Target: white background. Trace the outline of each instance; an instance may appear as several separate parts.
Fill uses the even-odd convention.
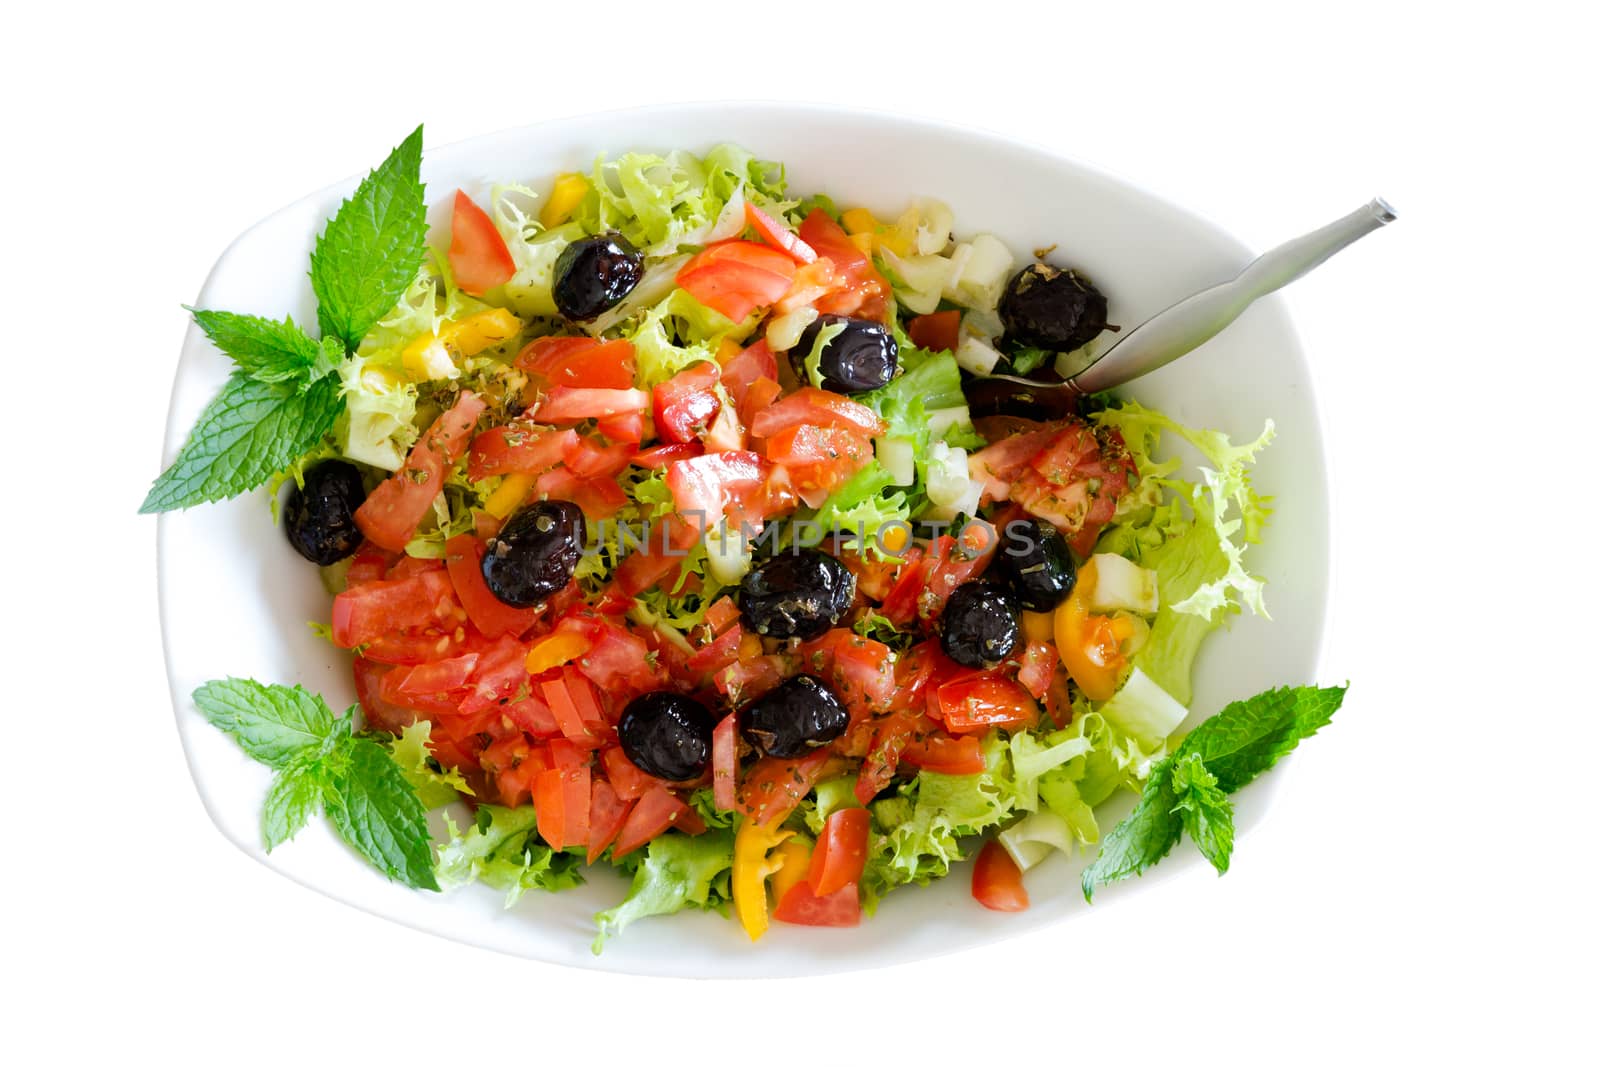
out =
[[[803,4],[631,5],[607,4],[62,6],[9,27],[4,67],[7,233],[3,359],[11,398],[5,715],[9,722],[2,967],[7,1059],[29,1064],[149,1050],[178,1062],[391,1060],[728,1062],[1398,1062],[1426,1057],[1570,1063],[1593,1055],[1595,747],[1593,415],[1596,204],[1594,30],[1576,4],[960,4]],[[1333,617],[1320,681],[1355,683],[1336,723],[1295,758],[1272,818],[1243,844],[1226,879],[1193,873],[1090,918],[1027,939],[907,968],[826,979],[719,986],[569,972],[466,948],[398,928],[301,890],[240,854],[211,827],[188,779],[166,696],[155,610],[154,522],[134,512],[157,466],[170,379],[190,300],[233,235],[281,204],[370,165],[420,120],[432,146],[553,116],[655,102],[739,97],[820,100],[938,117],[1016,135],[1110,169],[1213,218],[1260,248],[1384,194],[1402,218],[1288,291],[1324,406],[1335,498]],[[937,175],[907,175],[908,191],[937,193]]]

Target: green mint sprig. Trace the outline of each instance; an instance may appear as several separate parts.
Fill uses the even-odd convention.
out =
[[[1234,840],[1232,803],[1227,797],[1266,771],[1304,739],[1326,726],[1341,704],[1348,687],[1317,687],[1278,688],[1229,705],[1190,733],[1171,756],[1153,769],[1134,810],[1105,836],[1096,860],[1081,875],[1084,897],[1091,902],[1097,886],[1140,875],[1168,854],[1186,832],[1219,873],[1227,872]]]
[[[371,326],[397,302],[423,262],[427,227],[420,171],[422,129],[420,125],[343,203],[318,240],[311,258],[311,277],[323,339],[314,339],[292,321],[220,311],[190,309],[199,327],[237,366],[219,396],[206,408],[173,464],[155,481],[140,509],[141,513],[163,512],[229,498],[264,484],[321,441],[345,407],[335,369],[356,348]]]
[[[208,682],[192,694],[197,707],[213,725],[232,735],[247,754],[276,771],[262,814],[262,834],[268,851],[292,838],[320,806],[341,838],[387,877],[413,888],[438,891],[425,808],[412,781],[381,742],[351,733],[354,708],[337,718],[321,697],[296,686],[267,685],[248,679],[227,679]]]

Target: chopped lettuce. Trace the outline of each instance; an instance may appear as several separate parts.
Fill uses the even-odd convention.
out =
[[[590,177],[591,188],[574,218],[587,233],[616,230],[649,256],[671,255],[682,246],[705,244],[739,235],[744,229],[744,205],[747,200],[781,213],[791,205],[779,199],[785,185],[781,166],[756,159],[749,152],[732,145],[718,145],[702,159],[682,150],[665,154],[629,153],[610,160],[600,156]]]
[[[1269,501],[1259,496],[1250,483],[1247,467],[1275,435],[1270,421],[1256,440],[1237,447],[1221,432],[1194,430],[1130,401],[1093,414],[1094,422],[1121,430],[1140,473],[1139,483],[1119,507],[1119,515],[1096,549],[1119,553],[1156,572],[1162,603],[1152,623],[1149,641],[1132,662],[1182,705],[1190,703],[1192,664],[1204,639],[1243,605],[1264,616],[1263,581],[1244,570],[1243,555],[1246,545],[1257,543],[1270,512]],[[1198,486],[1173,476],[1178,460],[1157,461],[1153,455],[1164,431],[1174,433],[1195,448],[1213,467],[1202,467]],[[1178,497],[1163,504],[1169,491]]]
[[[721,336],[734,329],[734,325],[715,312],[701,305],[681,289],[675,289],[669,296],[643,315],[634,329],[626,335],[633,344],[636,362],[636,388],[649,390],[696,363],[713,360]],[[717,329],[720,324],[725,328],[720,334]]]
[[[441,887],[450,888],[476,880],[506,893],[505,907],[512,907],[527,889],[558,890],[575,887],[584,881],[579,869],[584,858],[578,854],[554,851],[541,843],[537,835],[535,811],[531,805],[512,809],[485,804],[478,808],[475,822],[463,835],[450,818],[444,817],[450,841],[439,849],[435,873]]]
[[[986,443],[971,427],[970,421],[952,423],[939,438],[929,426],[928,414],[932,412],[965,407],[959,367],[952,353],[929,354],[911,346],[908,340],[900,343],[901,364],[905,372],[885,386],[852,397],[870,408],[889,424],[887,436],[915,441],[919,455],[937,438],[952,447],[975,448]]]
[[[722,909],[731,898],[730,875],[733,859],[733,834],[727,829],[716,829],[695,837],[669,832],[649,842],[643,861],[637,865],[628,895],[619,906],[596,914],[597,933],[592,949],[598,956],[607,940],[635,921],[652,916],[671,914],[686,908]]]
[[[847,531],[860,536],[869,552],[877,552],[876,535],[881,528],[891,523],[906,523],[911,518],[907,495],[901,492],[885,493],[894,483],[893,475],[874,459],[833,492],[816,511],[812,520],[826,532]]]
[[[431,755],[427,747],[432,725],[426,720],[420,720],[406,728],[388,744],[391,756],[400,767],[405,778],[415,788],[418,798],[426,809],[435,809],[458,799],[461,794],[473,795],[473,791],[458,769],[444,770]]]

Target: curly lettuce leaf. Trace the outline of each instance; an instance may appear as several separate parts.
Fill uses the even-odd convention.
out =
[[[725,828],[692,837],[678,833],[667,833],[649,842],[644,858],[636,868],[629,893],[620,905],[596,914],[597,934],[591,949],[598,956],[606,942],[634,922],[647,917],[670,914],[687,908],[722,909],[731,898],[730,875],[733,859],[733,834]]]
[[[506,893],[505,906],[512,907],[528,889],[557,891],[582,884],[582,855],[554,851],[538,840],[534,807],[511,808],[482,804],[478,809],[475,823],[463,834],[447,815],[444,821],[450,840],[439,849],[435,870],[440,887],[450,889],[476,880]]]
[[[444,769],[433,759],[427,746],[431,731],[431,722],[420,720],[406,728],[388,744],[391,757],[400,767],[403,774],[415,789],[419,800],[427,810],[435,809],[458,799],[461,794],[473,795],[473,790],[457,768]]]

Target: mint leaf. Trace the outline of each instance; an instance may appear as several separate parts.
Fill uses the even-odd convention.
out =
[[[1081,882],[1085,898],[1091,901],[1095,887],[1142,873],[1168,853],[1186,829],[1219,872],[1226,872],[1233,843],[1232,807],[1224,798],[1274,765],[1277,760],[1329,722],[1341,704],[1348,687],[1321,688],[1306,686],[1270,690],[1231,704],[1190,733],[1172,755],[1153,769],[1136,808],[1105,837],[1095,862],[1083,872]]]
[[[413,888],[439,890],[432,866],[432,848],[424,809],[403,772],[380,743],[367,738],[353,737],[340,746],[341,766],[334,776],[332,794],[324,808],[335,828],[348,844],[391,879]]]
[[[1340,706],[1348,687],[1321,688],[1305,686],[1270,690],[1228,706],[1196,728],[1183,742],[1176,753],[1177,757],[1197,753],[1224,792],[1231,793],[1243,787],[1327,723]]]
[[[1177,800],[1171,781],[1173,762],[1169,759],[1154,767],[1134,810],[1105,835],[1095,860],[1081,875],[1081,885],[1086,900],[1092,901],[1095,888],[1100,885],[1138,875],[1164,858],[1179,841],[1183,828],[1182,817],[1174,810]]]
[[[1232,805],[1196,752],[1176,761],[1172,779],[1173,788],[1178,798],[1174,809],[1182,819],[1184,830],[1220,875],[1227,872],[1234,838]]]
[[[288,384],[261,382],[237,371],[203,412],[175,461],[154,483],[141,507],[140,513],[162,512],[232,497],[259,486],[316,445],[344,407],[337,376],[322,377],[301,393]]]
[[[333,714],[321,697],[294,686],[267,685],[248,679],[229,678],[204,684],[192,694],[196,705],[211,723],[233,736],[246,753],[258,761],[280,770],[285,769],[298,754],[318,754],[335,725]]]
[[[295,759],[275,776],[266,798],[262,814],[262,830],[264,843],[268,852],[291,838],[303,827],[323,799],[323,783],[321,769],[314,759],[302,756]]]
[[[192,312],[195,322],[221,351],[232,358],[240,370],[261,382],[309,381],[322,353],[322,346],[288,318],[281,322],[256,316],[228,312],[187,308]]]
[[[373,324],[391,309],[414,278],[426,252],[424,190],[419,178],[422,135],[421,125],[360,183],[354,195],[343,203],[318,240],[311,257],[311,283],[318,299],[318,319],[323,335],[341,339],[347,351],[353,351]]]

